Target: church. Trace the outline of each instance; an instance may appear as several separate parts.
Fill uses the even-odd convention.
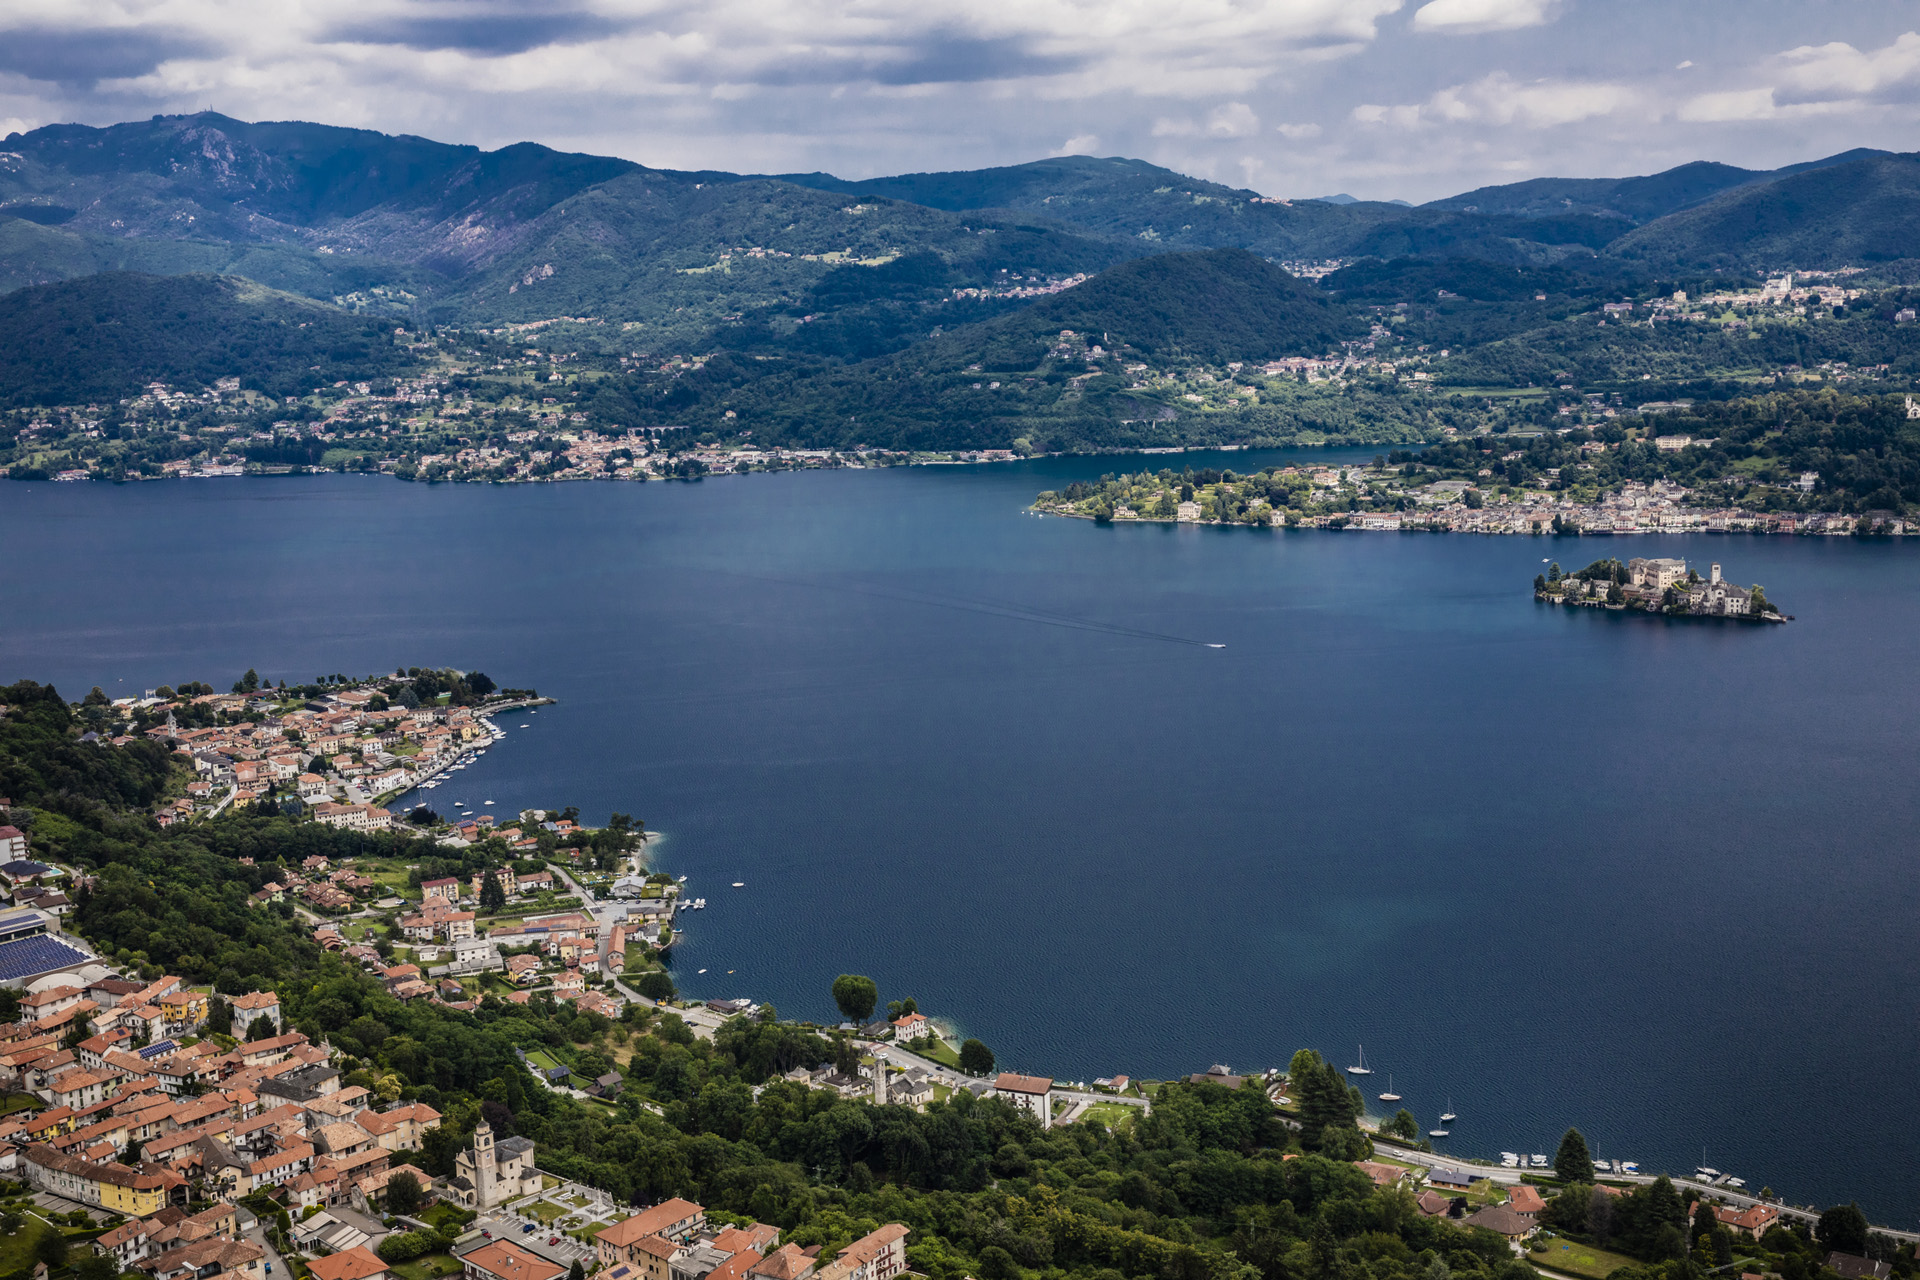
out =
[[[511,1137],[495,1142],[491,1127],[483,1119],[475,1129],[472,1148],[457,1153],[455,1174],[449,1181],[449,1189],[462,1207],[483,1211],[543,1190],[541,1177],[534,1164],[535,1142],[523,1137]]]

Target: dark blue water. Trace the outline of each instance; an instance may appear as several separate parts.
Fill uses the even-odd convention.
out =
[[[1920,545],[1749,538],[1576,540],[1099,526],[1022,514],[1035,491],[1120,465],[1094,458],[997,467],[796,474],[642,486],[439,487],[339,478],[0,488],[0,673],[119,693],[194,678],[224,686],[249,665],[276,679],[444,662],[560,697],[435,798],[634,812],[668,834],[661,857],[711,901],[675,962],[684,990],[772,999],[785,1013],[829,1016],[831,978],[855,970],[986,1040],[1008,1066],[1070,1078],[1280,1065],[1302,1044],[1349,1062],[1358,1042],[1428,1127],[1450,1097],[1461,1152],[1550,1151],[1570,1123],[1601,1153],[1688,1172],[1700,1159],[1803,1202],[1858,1198],[1879,1221],[1914,1222],[1920,1176],[1907,1150],[1916,1118],[1916,682],[1920,645]],[[1800,617],[1791,627],[1688,625],[1535,605],[1526,587],[1549,555],[1570,566],[1614,552],[1718,559]]]

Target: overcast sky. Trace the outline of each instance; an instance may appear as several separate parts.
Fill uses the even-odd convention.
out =
[[[60,121],[96,124],[210,107],[242,119],[305,119],[494,147],[523,139],[665,167],[774,172],[825,169],[847,177],[1008,164],[1064,153],[1133,156],[1273,195],[1425,200],[1523,177],[1645,174],[1698,158],[1766,168],[1861,146],[1920,149],[1920,5],[1908,0],[617,0],[0,0],[0,135]]]

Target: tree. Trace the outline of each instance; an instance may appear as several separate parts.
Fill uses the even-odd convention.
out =
[[[35,1242],[34,1249],[35,1257],[46,1265],[50,1271],[64,1267],[68,1259],[68,1242],[63,1232],[57,1228],[42,1233]]]
[[[568,1280],[585,1280],[586,1274],[584,1267],[579,1259],[575,1259],[569,1272]]]
[[[270,1038],[278,1034],[278,1030],[272,1018],[257,1017],[249,1024],[245,1038],[247,1042],[251,1042]]]
[[[490,870],[483,874],[479,898],[480,907],[487,911],[495,911],[504,907],[506,902],[505,890],[498,876]]]
[[[1384,1126],[1385,1131],[1409,1141],[1416,1141],[1419,1137],[1419,1129],[1417,1120],[1409,1110],[1401,1108],[1393,1118]]]
[[[417,1210],[422,1199],[422,1190],[417,1176],[404,1170],[391,1175],[386,1186],[386,1201],[389,1212],[399,1215],[410,1215]]]
[[[1863,1256],[1867,1248],[1869,1225],[1863,1213],[1854,1202],[1846,1205],[1831,1207],[1821,1214],[1814,1232],[1816,1238],[1827,1251]]]
[[[964,1041],[959,1051],[959,1062],[961,1070],[971,1075],[983,1076],[993,1071],[995,1066],[995,1056],[991,1049],[978,1039],[969,1038]]]
[[[831,990],[834,1001],[845,1018],[856,1023],[864,1022],[871,1017],[878,1001],[877,986],[872,979],[861,975],[843,974],[834,980]]]
[[[1568,1183],[1591,1183],[1593,1179],[1593,1163],[1590,1150],[1582,1134],[1575,1128],[1570,1128],[1561,1139],[1554,1161],[1554,1167],[1557,1177]]]
[[[645,997],[656,1002],[670,1001],[676,994],[676,988],[671,977],[664,969],[654,969],[642,974],[636,984],[636,989]]]

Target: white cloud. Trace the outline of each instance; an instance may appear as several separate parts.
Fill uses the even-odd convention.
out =
[[[1363,104],[1351,114],[1357,123],[1404,128],[1426,125],[1462,125],[1469,124],[1549,128],[1616,114],[1635,105],[1639,95],[1626,85],[1607,82],[1555,80],[1517,81],[1504,72],[1494,72],[1475,82],[1443,88],[1423,104],[1395,105]]]
[[[1414,30],[1459,34],[1520,29],[1543,24],[1550,20],[1556,7],[1555,0],[1430,0],[1414,14],[1413,24]]]
[[[1299,141],[1307,140],[1320,136],[1322,129],[1319,124],[1310,122],[1302,123],[1282,123],[1275,126],[1275,131],[1290,140]]]
[[[1069,138],[1050,154],[1055,156],[1084,155],[1096,154],[1100,144],[1099,136],[1092,134],[1082,134]]]
[[[1697,95],[1681,105],[1677,114],[1679,119],[1686,122],[1709,123],[1771,119],[1776,113],[1773,90],[1761,89],[1713,92]]]
[[[1259,119],[1247,104],[1238,102],[1221,105],[1209,113],[1206,129],[1208,136],[1224,138],[1249,136],[1259,132]]]
[[[1871,97],[1894,88],[1920,83],[1920,33],[1906,32],[1885,48],[1865,53],[1844,42],[1795,48],[1778,56],[1784,67],[1784,86],[1790,99],[1805,101]]]

